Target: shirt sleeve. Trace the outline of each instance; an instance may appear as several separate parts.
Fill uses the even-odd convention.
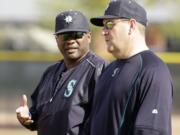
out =
[[[49,67],[43,74],[41,78],[39,83],[34,91],[31,96],[31,100],[32,104],[29,110],[31,117],[33,121],[33,122],[32,124],[27,126],[25,124],[24,126],[29,129],[33,131],[37,130],[37,122],[38,118],[37,107],[37,103],[38,105],[37,100],[38,96],[40,87],[42,86],[46,76],[48,73],[50,69]]]
[[[90,135],[91,115],[92,110],[92,106],[94,98],[94,91],[98,80],[100,76],[107,66],[108,65],[108,61],[107,63],[105,60],[103,64],[96,65],[95,71],[92,80],[91,78],[91,82],[89,86],[90,92],[89,103],[89,107],[87,108],[89,113],[88,114],[85,123],[84,121],[84,126],[82,131],[81,134],[84,135]]]
[[[140,86],[140,106],[139,110],[137,114],[137,117],[135,121],[135,125],[133,133],[133,135],[171,135],[171,119],[172,99],[172,89],[173,91],[171,77],[168,70],[165,69],[167,68],[158,67],[154,67],[143,73],[146,73],[142,76]]]

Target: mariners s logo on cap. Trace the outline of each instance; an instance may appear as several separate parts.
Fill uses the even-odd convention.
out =
[[[72,18],[72,17],[68,15],[69,16],[65,16],[65,19],[64,19],[66,23],[71,23],[73,19]]]
[[[68,10],[70,11],[66,11],[62,12],[56,16],[55,25],[55,35],[63,33],[72,32],[88,32],[89,30],[89,25],[88,21],[84,15],[79,11]]]

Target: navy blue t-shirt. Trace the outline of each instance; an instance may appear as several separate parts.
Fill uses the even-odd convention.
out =
[[[122,60],[117,60],[111,63],[107,68],[100,78],[95,92],[95,98],[93,106],[92,120],[91,127],[91,135],[171,135],[171,118],[172,96],[172,91],[173,89],[171,76],[167,67],[161,60],[150,51],[144,51],[128,59]]]

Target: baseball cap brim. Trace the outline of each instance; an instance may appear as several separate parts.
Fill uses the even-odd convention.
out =
[[[92,18],[90,20],[91,23],[97,26],[103,26],[103,20],[106,19],[115,19],[119,18],[119,17],[111,15],[105,15],[103,16]]]
[[[68,32],[89,32],[89,30],[81,29],[63,29],[61,30],[60,30],[54,33],[54,35],[60,34]]]

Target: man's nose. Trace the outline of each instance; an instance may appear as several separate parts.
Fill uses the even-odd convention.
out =
[[[102,31],[102,35],[104,36],[109,34],[109,30],[105,28],[103,28]]]
[[[75,40],[71,38],[67,40],[66,39],[66,44],[69,45],[76,43],[75,42]]]

